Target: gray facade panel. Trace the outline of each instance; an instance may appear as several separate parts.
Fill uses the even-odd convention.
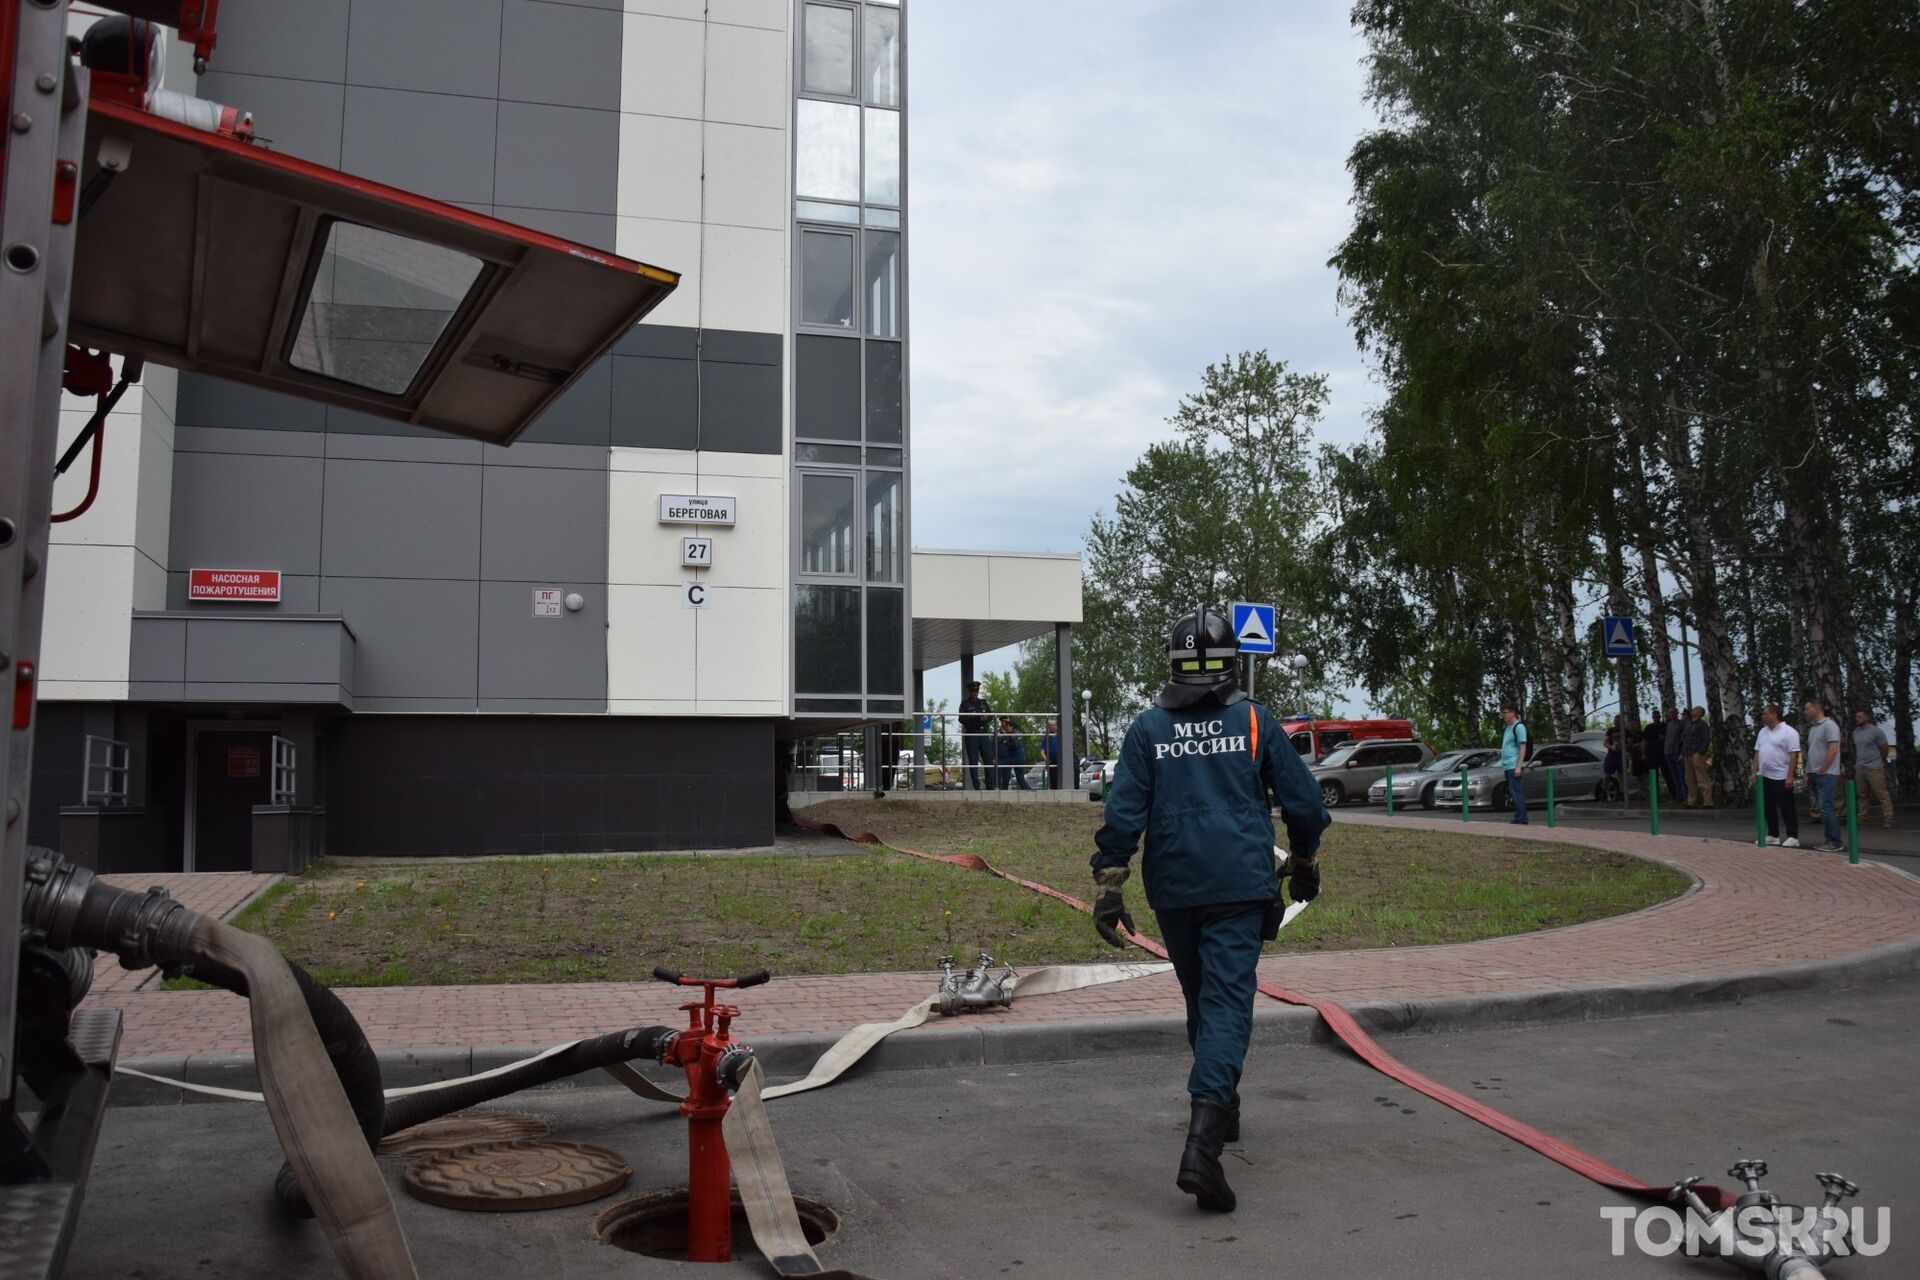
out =
[[[527,443],[565,444],[607,446],[610,439],[609,425],[612,376],[612,359],[607,356],[587,370],[552,405],[530,424],[515,445],[503,451],[509,453]]]
[[[302,457],[183,453],[175,456],[169,551],[170,568],[276,568],[284,574],[315,574],[320,564],[322,460]]]
[[[606,591],[603,574],[589,581],[486,582],[481,586],[479,692],[481,698],[598,700],[597,710],[606,710]],[[535,618],[530,611],[533,586],[553,586],[584,595],[587,604],[577,613],[563,611],[559,618]]]
[[[426,440],[449,441],[447,433],[338,406],[327,406],[325,417],[326,428],[330,434],[412,438]]]
[[[494,184],[490,197],[497,205],[615,214],[619,147],[619,113],[503,101],[498,104],[498,154],[491,156]]]
[[[608,551],[608,484],[605,472],[524,467],[485,468],[481,529],[481,578],[486,581],[553,585],[563,581],[605,583]]]
[[[689,360],[614,356],[612,379],[612,444],[623,446],[694,450],[698,443],[699,393],[696,362]]]
[[[479,558],[473,535],[480,522],[480,466],[423,464],[331,459],[326,463],[323,568],[329,582],[337,576],[360,577],[472,579],[477,576]]]
[[[165,607],[170,612],[205,612],[209,614],[232,612],[258,613],[267,612],[319,613],[319,577],[308,574],[290,574],[283,572],[281,579],[281,598],[277,606],[255,605],[231,605],[188,601],[188,568],[209,566],[195,565],[169,570]]]
[[[129,701],[134,702],[173,702],[186,701],[185,684],[180,681],[163,682],[159,681],[134,681],[129,683]]]
[[[340,165],[345,91],[337,76],[328,81],[242,74],[227,71],[211,71],[199,78],[195,91],[198,96],[253,113],[256,136],[277,152],[331,167]],[[223,20],[218,58],[219,66],[229,67],[226,30]]]
[[[780,366],[785,338],[779,334],[709,328],[698,332],[699,354],[702,359],[735,363]]]
[[[302,619],[200,617],[189,620],[184,653],[186,681],[216,684],[339,684],[342,648],[353,645],[338,622]],[[168,623],[173,620],[137,619],[136,632],[146,623]]]
[[[492,215],[506,221],[612,253],[617,251],[617,218],[609,213],[589,213],[498,205],[492,209]]]
[[[178,682],[183,680],[186,667],[187,620],[181,619],[135,618],[131,627],[129,677],[132,682],[163,681]]]
[[[492,98],[498,94],[501,26],[499,5],[476,0],[362,0],[354,5],[347,54],[347,79],[356,84],[418,90],[433,93]]]
[[[862,431],[860,342],[856,339],[801,335],[796,338],[795,373],[796,392],[795,436],[858,440]]]
[[[505,0],[499,93],[502,99],[619,111],[620,106],[623,21],[619,13],[567,4],[536,3],[531,0]]]
[[[493,202],[496,103],[489,99],[349,86],[346,95],[341,167],[351,173],[442,200]],[[414,54],[417,60],[439,60],[442,54]]]
[[[176,427],[199,426],[256,430],[321,431],[326,425],[325,407],[316,402],[195,373],[181,373],[178,380],[175,414]]]
[[[535,443],[517,443],[511,446],[483,446],[483,461],[487,467],[538,467],[565,470],[585,470],[604,474],[608,467],[608,454],[605,446]]]
[[[230,453],[314,457],[324,456],[328,437],[320,431],[266,431],[244,428],[176,426],[173,450],[177,453]]]
[[[331,458],[399,462],[478,464],[481,460],[483,446],[480,442],[453,437],[440,433],[422,437],[375,435],[331,431],[325,438],[325,456]]]
[[[222,702],[268,704],[312,704],[332,706],[352,706],[351,694],[345,694],[337,683],[194,682],[190,680],[183,685],[184,700],[198,702]]]
[[[357,637],[354,688],[358,710],[377,709],[365,699],[393,698],[445,700],[430,709],[473,708],[477,685],[478,588],[477,582],[418,579],[329,578],[322,584],[322,609],[342,615]]]
[[[642,323],[633,327],[617,341],[613,349],[614,355],[645,356],[673,359],[694,360],[697,354],[703,331],[690,327]]]
[[[297,79],[341,81],[346,74],[349,0],[249,0],[244,5],[234,4],[220,13],[217,65],[225,70]],[[201,88],[200,95],[244,107],[249,105],[220,97]],[[356,24],[362,19],[357,11],[353,16]],[[382,0],[381,8],[393,0]]]
[[[703,359],[700,363],[701,399],[700,447],[705,450],[779,455],[784,447],[780,406],[784,383],[778,366],[723,363]]]

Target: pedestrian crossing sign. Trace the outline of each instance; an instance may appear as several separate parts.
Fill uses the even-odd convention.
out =
[[[1629,658],[1636,656],[1636,646],[1634,636],[1634,622],[1631,617],[1609,616],[1603,620],[1603,634],[1606,657]]]
[[[1271,654],[1275,652],[1274,629],[1274,605],[1237,602],[1231,606],[1233,628],[1240,651],[1244,653]]]

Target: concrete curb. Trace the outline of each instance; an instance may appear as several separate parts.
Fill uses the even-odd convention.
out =
[[[1920,937],[1833,959],[1728,975],[1616,986],[1455,996],[1416,1001],[1354,1003],[1346,1006],[1362,1026],[1376,1035],[1478,1030],[1655,1015],[1773,995],[1839,990],[1920,972]],[[848,1074],[852,1077],[885,1071],[979,1067],[1124,1056],[1179,1056],[1187,1052],[1184,1020],[1167,1016],[1047,1022],[1008,1022],[986,1014],[941,1021],[887,1038]],[[472,1046],[383,1050],[378,1055],[385,1084],[396,1087],[453,1079],[518,1061],[546,1046]],[[253,1057],[245,1054],[179,1054],[127,1060],[123,1065],[200,1084],[250,1090],[258,1089]],[[1312,1009],[1263,1001],[1254,1009],[1254,1047],[1331,1042],[1335,1038]],[[772,1081],[798,1077],[841,1036],[838,1032],[777,1035],[750,1039]],[[108,1103],[117,1106],[187,1105],[226,1101],[123,1075],[114,1082]],[[611,1086],[604,1076],[591,1073],[536,1090]],[[645,1073],[671,1087],[680,1077],[653,1064],[639,1064]]]

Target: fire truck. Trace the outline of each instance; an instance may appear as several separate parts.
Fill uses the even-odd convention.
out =
[[[215,55],[219,0],[90,0],[84,16],[63,0],[0,0],[0,93],[8,104],[0,138],[0,686],[8,693],[0,750],[6,809],[0,855],[0,1276],[58,1275],[81,1203],[119,1042],[120,1012],[81,1007],[99,951],[132,966],[192,967],[249,996],[264,1091],[298,1188],[310,1198],[348,1275],[412,1275],[412,1264],[349,1101],[314,1023],[327,1021],[330,993],[291,971],[270,945],[192,913],[161,894],[116,889],[54,852],[25,844],[50,526],[83,510],[99,489],[100,439],[108,414],[149,363],[217,376],[495,444],[507,444],[677,285],[677,274],[276,153],[255,139],[245,105],[209,102],[164,81],[169,43],[189,51],[195,74]],[[52,511],[55,472],[88,467],[89,495],[73,512]],[[59,439],[64,397],[94,409],[71,439]]]

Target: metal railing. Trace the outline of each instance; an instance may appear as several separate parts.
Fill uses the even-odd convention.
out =
[[[125,807],[128,803],[130,767],[130,746],[123,741],[87,734],[83,740],[83,789],[82,804],[104,807]]]
[[[793,791],[932,790],[1072,790],[1080,788],[1078,760],[1065,760],[1056,781],[1042,748],[1049,721],[1059,723],[1052,708],[1037,711],[977,713],[916,711],[900,722],[876,728],[854,728],[807,738],[796,743],[790,785]]]
[[[276,806],[292,806],[295,802],[297,787],[297,750],[295,742],[275,734],[271,739],[272,753],[270,803]]]

